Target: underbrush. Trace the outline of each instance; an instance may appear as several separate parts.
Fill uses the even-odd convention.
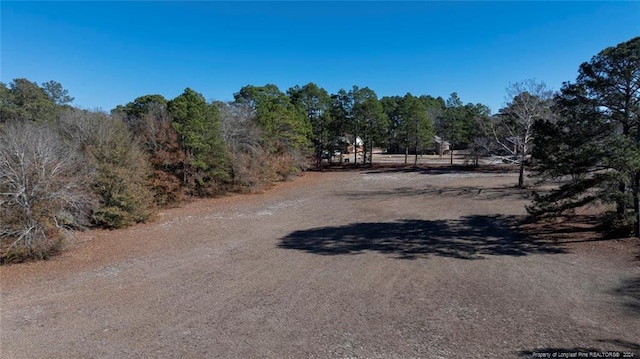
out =
[[[0,264],[11,264],[23,262],[31,260],[46,259],[61,252],[65,238],[65,230],[51,226],[47,227],[37,224],[33,224],[32,226],[26,227],[19,231],[15,231],[14,236],[5,236],[0,239]]]

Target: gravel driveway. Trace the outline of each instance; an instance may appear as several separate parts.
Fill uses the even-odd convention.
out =
[[[155,222],[117,231],[91,231],[79,234],[63,254],[48,261],[1,267],[0,356],[6,358],[441,358],[536,357],[553,352],[622,351],[640,356],[640,267],[634,240],[579,243],[580,233],[574,236],[576,243],[555,243],[540,236],[532,238],[512,230],[512,221],[525,214],[523,193],[511,187],[518,179],[514,173],[459,172],[444,170],[416,171],[386,170],[311,173],[260,194],[197,201],[180,208],[163,211]]]

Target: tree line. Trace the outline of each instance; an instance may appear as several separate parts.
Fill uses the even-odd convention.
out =
[[[363,139],[365,152],[370,153],[374,146],[385,146],[417,153],[430,145],[435,128],[445,121],[443,115],[463,107],[456,94],[452,94],[454,107],[440,98],[410,95],[379,98],[373,90],[356,86],[331,95],[313,83],[293,87],[284,92],[272,84],[261,86],[248,85],[238,91],[231,102],[207,101],[203,95],[189,88],[172,100],[156,94],[141,96],[106,113],[71,107],[73,99],[59,82],[51,81],[40,85],[20,77],[0,87],[0,261],[15,261],[27,258],[45,258],[59,246],[69,230],[92,227],[119,228],[152,219],[156,208],[176,205],[187,198],[219,196],[227,193],[259,190],[274,182],[284,180],[322,162],[326,151],[346,151],[350,142],[358,138]],[[468,108],[482,107],[487,115],[486,106],[468,104]]]
[[[371,164],[374,146],[405,155],[406,164],[410,153],[416,166],[419,153],[435,150],[435,135],[453,149],[467,148],[473,157],[496,156],[519,167],[518,186],[525,187],[527,168],[541,181],[555,181],[560,184],[551,191],[537,193],[528,211],[537,216],[556,215],[587,204],[600,203],[617,207],[611,218],[619,225],[634,224],[636,235],[640,235],[640,158],[639,79],[640,37],[606,49],[580,66],[576,83],[565,83],[557,94],[548,89],[544,83],[530,80],[508,85],[506,106],[493,115],[484,104],[463,103],[455,92],[445,99],[428,95],[378,96],[371,88],[357,86],[332,94],[313,83],[293,87],[284,92],[272,84],[242,87],[230,102],[209,101],[201,94],[189,88],[172,100],[156,94],[141,96],[108,112],[75,109],[67,90],[54,80],[39,85],[26,79],[16,79],[8,84],[0,83],[0,262],[45,257],[55,250],[69,230],[91,227],[118,228],[152,219],[157,207],[175,206],[187,198],[217,196],[232,192],[253,191],[290,177],[313,166],[319,166],[337,150],[358,164],[358,151],[345,153],[360,138],[364,155],[360,162]]]

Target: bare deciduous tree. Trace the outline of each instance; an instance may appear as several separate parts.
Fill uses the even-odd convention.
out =
[[[95,202],[85,185],[90,174],[89,168],[78,152],[64,143],[57,132],[46,126],[29,123],[11,123],[4,126],[0,134],[0,239],[2,246],[0,257],[15,255],[22,257],[46,257],[49,251],[62,237],[64,229],[81,227],[88,224],[89,213]]]
[[[154,202],[158,205],[163,206],[173,205],[179,202],[183,195],[182,180],[184,176],[184,166],[185,154],[181,147],[178,134],[172,126],[166,103],[160,100],[151,100],[130,113],[116,111],[112,111],[111,117],[115,119],[121,118],[127,125],[131,131],[134,138],[146,152],[151,168],[149,185],[153,193]]]
[[[484,127],[484,132],[490,137],[498,152],[503,154],[505,158],[520,166],[518,186],[525,187],[525,165],[531,153],[533,138],[533,126],[535,121],[548,119],[552,118],[551,103],[553,93],[544,82],[538,82],[532,79],[521,82],[510,84],[507,90],[507,104],[489,121],[479,123]]]
[[[262,135],[260,130],[256,124],[256,116],[255,111],[246,105],[232,102],[227,104],[218,102],[217,106],[220,111],[221,117],[222,137],[232,154],[243,153],[255,153],[261,146]]]
[[[271,173],[275,168],[268,168],[272,157],[266,150],[263,145],[263,133],[256,123],[256,113],[251,107],[245,104],[233,102],[229,103],[224,103],[220,102],[216,104],[220,112],[221,118],[222,137],[232,157],[232,163],[234,182],[236,186],[245,187],[253,187],[260,186],[273,179]]]

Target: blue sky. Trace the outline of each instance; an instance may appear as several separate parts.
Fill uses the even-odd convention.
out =
[[[297,84],[315,83],[333,93],[353,85],[368,86],[379,95],[427,94],[446,98],[455,90],[464,102],[485,103],[495,112],[504,104],[505,89],[511,83],[531,78],[546,82],[549,87],[558,90],[563,82],[575,80],[578,66],[601,50],[640,35],[640,2],[350,2],[157,2],[153,1],[127,2],[14,2],[2,0],[0,4],[0,81],[7,83],[20,76],[40,83],[50,80],[59,81],[75,98],[74,104],[84,108],[109,110],[143,95],[158,93],[172,99],[189,86],[211,100],[230,100],[242,86],[274,83],[283,91]]]

